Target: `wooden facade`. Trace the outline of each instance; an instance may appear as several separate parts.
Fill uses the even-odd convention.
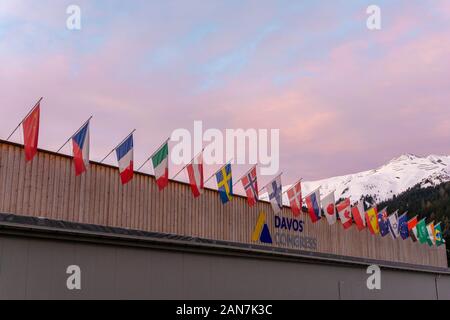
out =
[[[145,174],[135,173],[135,178],[128,184],[122,187],[117,168],[92,162],[87,173],[79,177],[75,176],[72,157],[40,150],[32,162],[26,164],[22,146],[0,141],[0,212],[75,222],[173,234],[187,236],[249,244],[255,244],[252,240],[252,234],[260,212],[264,211],[267,216],[267,224],[272,235],[282,232],[316,239],[318,252],[340,255],[439,267],[448,267],[445,246],[439,248],[412,242],[412,240],[394,240],[390,237],[371,236],[366,229],[360,232],[354,227],[345,231],[340,224],[329,226],[325,218],[313,225],[307,216],[300,217],[304,222],[304,229],[302,233],[294,233],[275,229],[273,212],[268,202],[259,202],[255,208],[249,208],[245,197],[235,196],[229,204],[222,205],[216,190],[206,190],[198,200],[192,197],[189,185],[172,180],[163,192],[158,191],[154,177]],[[281,216],[292,217],[290,210],[286,207]],[[267,247],[277,246],[273,244]]]

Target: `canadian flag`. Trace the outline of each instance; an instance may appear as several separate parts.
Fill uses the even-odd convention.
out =
[[[351,206],[350,199],[348,198],[340,202],[337,206],[337,210],[341,221],[343,225],[344,229],[346,229],[350,228],[353,222],[352,223]]]
[[[366,228],[366,223],[365,214],[364,205],[362,201],[361,201],[352,207],[352,213],[353,219],[354,219],[358,230],[360,231]]]
[[[335,199],[334,192],[332,192],[324,198],[322,200],[322,207],[326,218],[330,226],[336,223],[336,212]]]
[[[187,170],[189,181],[194,198],[196,198],[200,196],[203,192],[204,186],[203,165],[203,161],[202,154],[200,154],[197,158],[188,165],[186,166]]]

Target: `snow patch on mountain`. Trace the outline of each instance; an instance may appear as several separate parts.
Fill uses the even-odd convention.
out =
[[[399,195],[418,184],[423,188],[436,185],[450,181],[450,156],[444,156],[432,155],[425,157],[421,157],[411,154],[405,154],[388,162],[387,164],[375,169],[358,173],[315,181],[306,181],[302,183],[303,191],[304,196],[320,187],[321,196],[325,196],[334,190],[336,199],[350,197],[354,203],[365,196],[372,196],[376,202],[380,202],[390,199],[395,195]],[[286,193],[283,200],[288,204]],[[287,189],[291,186],[286,186],[282,189]]]

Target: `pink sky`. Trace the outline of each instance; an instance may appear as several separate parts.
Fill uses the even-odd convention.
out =
[[[133,128],[137,129],[135,140],[136,160],[138,166],[176,128],[192,129],[194,120],[202,120],[207,128],[279,128],[281,132],[281,167],[286,185],[300,178],[318,179],[370,169],[404,153],[426,154],[450,154],[450,3],[445,1],[379,1],[383,22],[381,31],[367,31],[365,10],[370,3],[366,1],[324,1],[319,4],[297,1],[135,1],[130,4],[120,1],[77,1],[82,10],[82,31],[68,31],[65,27],[65,9],[71,2],[3,0],[0,6],[0,84],[3,115],[0,119],[0,137],[4,139],[39,97],[43,95],[40,148],[55,150],[93,113],[91,133],[91,159],[99,160]],[[15,135],[12,140],[21,142],[21,135]],[[242,173],[247,167],[238,167],[237,172]],[[112,156],[108,162],[116,163]]]

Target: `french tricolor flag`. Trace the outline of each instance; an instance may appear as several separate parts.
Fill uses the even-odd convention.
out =
[[[128,138],[123,141],[116,149],[116,153],[118,161],[119,167],[120,176],[122,184],[125,184],[132,180],[133,176],[133,135],[131,134]]]
[[[89,164],[89,145],[90,141],[89,134],[89,123],[88,121],[72,138],[73,152],[76,176],[80,175],[86,171]]]

